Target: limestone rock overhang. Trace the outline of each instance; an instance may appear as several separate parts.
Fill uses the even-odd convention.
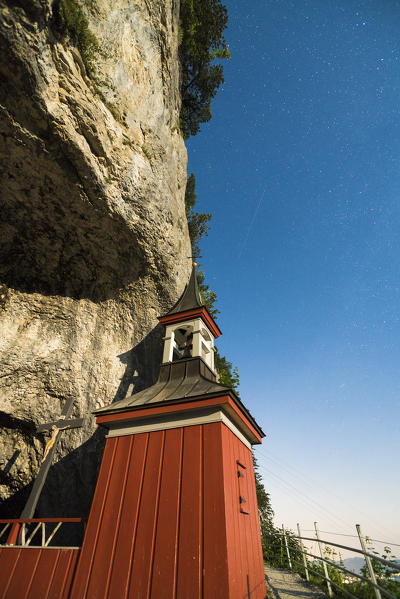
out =
[[[218,406],[232,418],[242,430],[243,422],[248,423],[245,428],[251,439],[252,444],[260,443],[265,434],[232,388],[226,386],[216,382],[214,374],[200,357],[196,357],[169,363],[162,364],[157,382],[151,387],[129,397],[94,411],[98,424],[105,426],[110,422],[116,420],[120,421],[153,417],[164,416],[167,410],[174,412],[207,409]]]

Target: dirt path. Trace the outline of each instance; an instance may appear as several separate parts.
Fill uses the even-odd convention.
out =
[[[266,566],[265,569],[267,585],[268,595],[271,599],[326,599],[327,596],[307,583],[297,574],[290,571],[277,569]]]

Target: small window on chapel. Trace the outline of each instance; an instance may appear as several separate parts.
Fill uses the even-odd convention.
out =
[[[191,331],[184,328],[180,328],[174,331],[175,338],[174,339],[173,358],[173,362],[184,358],[192,357],[193,341],[193,335]]]
[[[247,493],[246,476],[246,468],[238,459],[236,462],[237,467],[238,489],[239,501],[240,513],[245,514],[249,514],[248,501]]]

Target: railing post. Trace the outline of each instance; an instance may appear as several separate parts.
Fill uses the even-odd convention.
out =
[[[285,543],[285,545],[288,559],[289,565],[289,567],[292,571],[292,564],[289,549],[286,534],[285,529],[283,523],[282,526],[283,535]]]
[[[17,522],[12,524],[7,540],[7,545],[17,545],[21,527],[20,523]]]
[[[46,538],[45,537],[45,522],[42,522],[41,525],[41,546],[44,547],[45,545]]]
[[[297,527],[300,545],[302,553],[303,560],[305,572],[306,579],[309,583],[309,576],[308,571],[306,554],[301,538],[301,533],[299,523],[297,523]]]
[[[332,587],[331,586],[329,574],[326,563],[323,560],[322,562],[325,576],[327,580],[326,580],[328,591],[328,593],[329,597],[333,597]],[[320,539],[319,534],[317,523],[318,522],[314,522],[315,532],[316,530],[316,535],[319,547],[321,558],[325,559],[324,558],[322,546]]]
[[[371,560],[369,556],[364,555],[364,557],[370,576],[372,582],[376,585],[377,583],[375,574]],[[359,524],[356,524],[356,528],[362,549],[365,554],[367,551],[366,543]],[[378,588],[374,587],[374,591],[375,593],[376,599],[381,599],[381,593]]]

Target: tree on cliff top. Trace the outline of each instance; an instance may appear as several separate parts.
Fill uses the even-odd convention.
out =
[[[201,123],[211,120],[211,100],[216,95],[218,88],[224,81],[222,64],[212,64],[217,59],[230,58],[230,53],[223,36],[223,32],[227,25],[228,16],[226,7],[222,5],[220,0],[181,0],[180,17],[180,55],[182,75],[181,89],[182,103],[180,118],[180,124],[182,132],[185,138],[198,133]]]
[[[189,233],[192,249],[192,255],[196,258],[200,257],[200,248],[199,244],[202,237],[208,235],[209,225],[212,215],[208,213],[200,213],[194,210],[196,202],[197,196],[195,189],[196,182],[194,173],[191,173],[187,179],[185,194],[185,204]]]

